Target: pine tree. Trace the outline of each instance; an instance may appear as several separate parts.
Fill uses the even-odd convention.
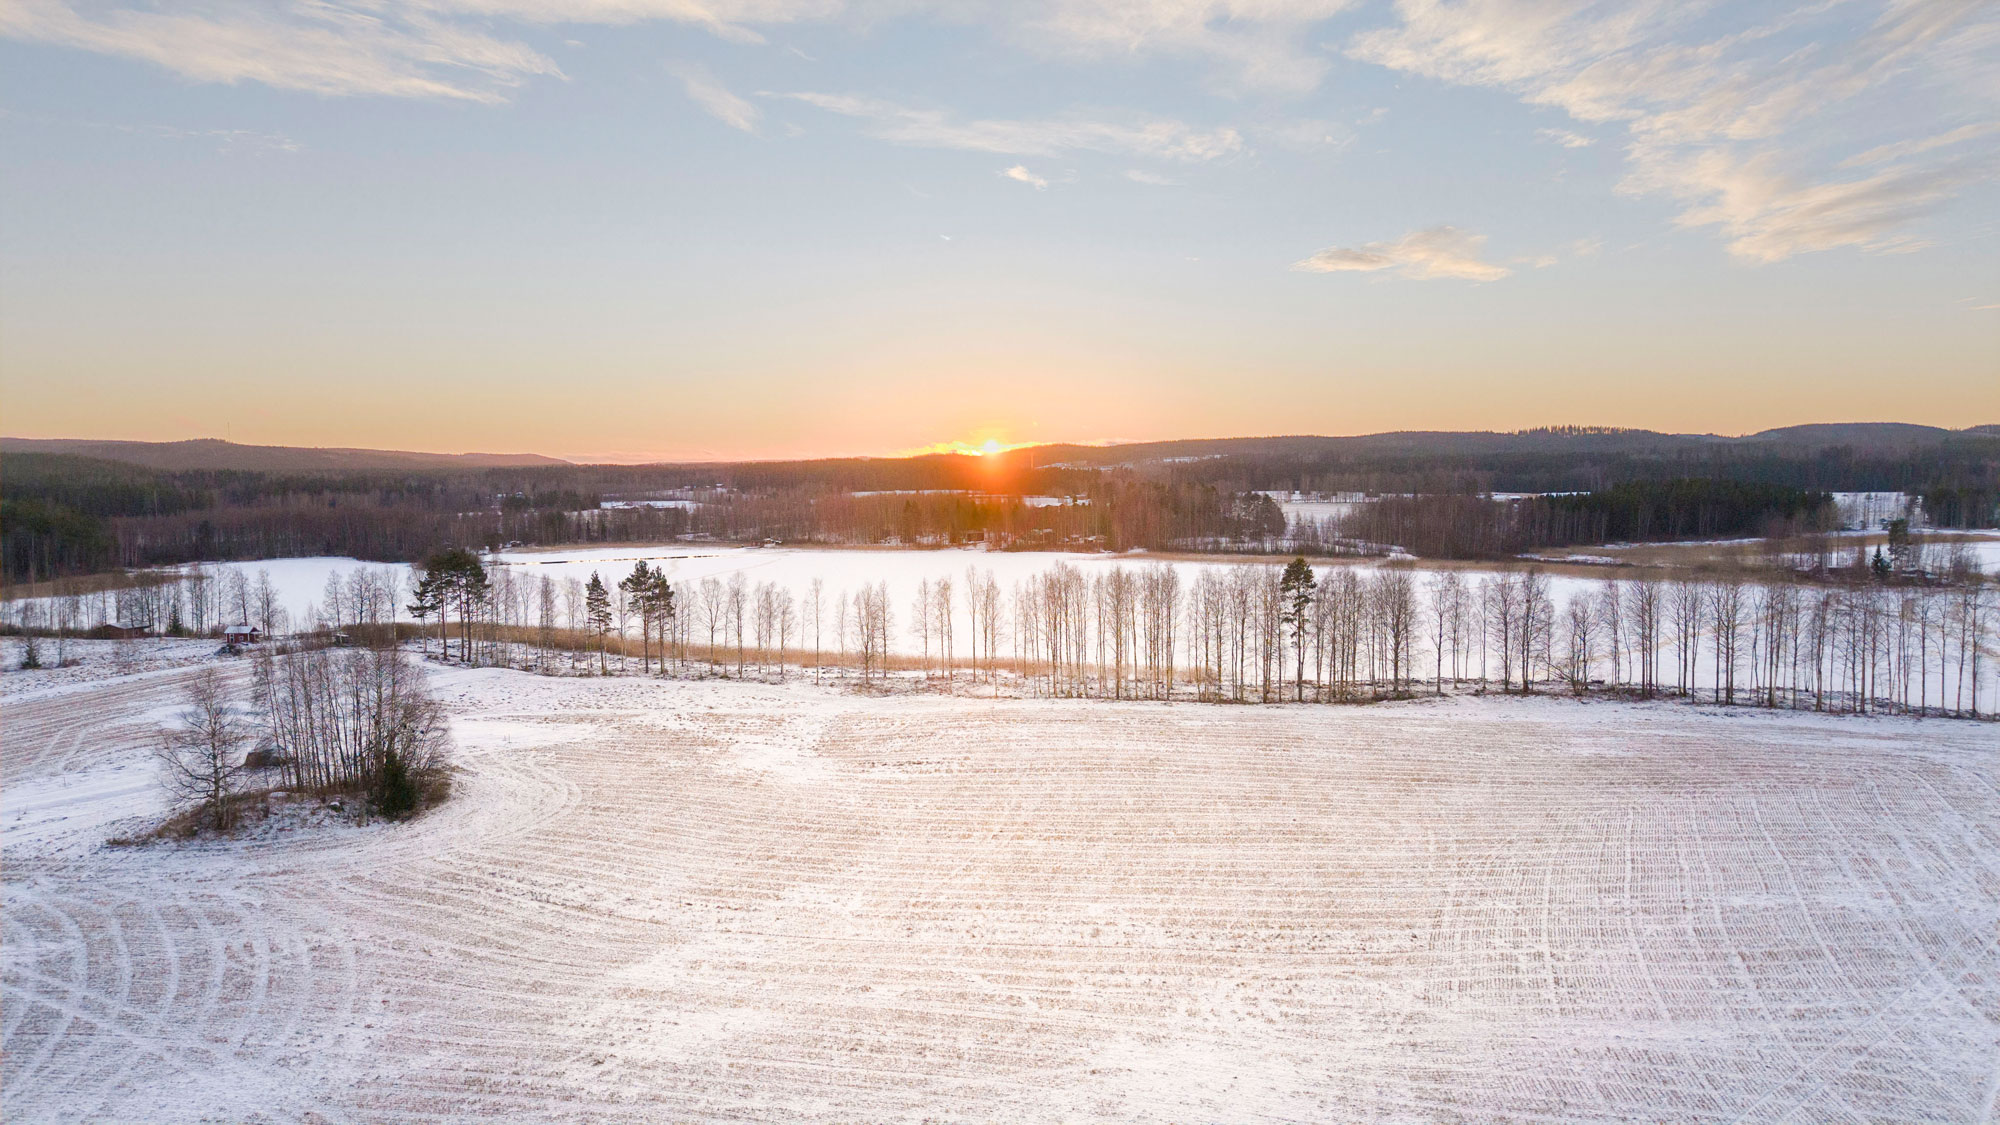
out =
[[[588,626],[598,637],[600,653],[600,675],[608,675],[608,661],[606,655],[606,639],[612,623],[612,615],[608,590],[597,573],[593,572],[586,588],[585,612]]]
[[[416,583],[407,611],[419,621],[419,631],[423,641],[423,654],[428,657],[428,634],[425,630],[429,617],[441,611],[440,574],[436,569],[425,569]]]
[[[462,632],[462,656],[472,663],[472,630],[481,610],[487,603],[492,591],[488,576],[478,557],[470,551],[458,550],[453,573],[453,588],[458,598]]]
[[[662,674],[665,675],[668,647],[668,638],[676,610],[674,590],[663,568],[652,571],[649,588],[646,592],[647,603],[659,630]]]
[[[491,586],[484,567],[475,553],[462,548],[450,548],[433,554],[422,563],[423,577],[420,581],[410,611],[421,619],[428,612],[437,612],[445,659],[449,660],[449,643],[446,628],[449,608],[456,604],[461,618],[462,658],[470,660],[472,624],[491,592]]]
[[[1283,621],[1291,630],[1295,652],[1297,699],[1303,701],[1303,671],[1306,629],[1311,617],[1311,607],[1315,596],[1317,583],[1311,567],[1301,554],[1287,565],[1281,577],[1280,588],[1284,604]],[[1278,676],[1282,678],[1282,667],[1280,662]]]
[[[653,573],[644,559],[635,563],[632,573],[620,581],[619,588],[627,594],[628,602],[638,609],[642,638],[642,674],[650,673],[650,643],[651,637]]]

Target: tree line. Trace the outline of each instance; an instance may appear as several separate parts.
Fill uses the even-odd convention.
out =
[[[988,684],[1037,695],[1246,703],[1355,702],[1454,691],[1631,695],[1818,710],[1979,716],[1994,640],[1994,586],[1974,569],[1950,581],[1895,571],[1878,550],[1879,562],[1840,582],[1785,576],[1558,578],[1533,566],[1493,573],[1392,562],[1367,566],[1256,562],[1185,570],[1167,562],[1086,570],[1063,561],[1008,588],[977,568],[921,581],[908,605],[895,605],[886,582],[836,590],[815,579],[800,591],[735,575],[674,584],[642,562],[620,580],[531,577],[498,567],[477,578],[478,599],[458,602],[454,627],[425,621],[422,647],[448,659],[559,674],[632,672],[656,675],[784,676],[799,673],[886,685],[894,672],[948,689]],[[441,557],[416,585],[439,580]]]
[[[1543,549],[1611,543],[1745,537],[1783,538],[1838,529],[1839,515],[1832,495],[1775,485],[1702,478],[1627,482],[1590,492],[1502,498],[1472,495],[1428,494],[1383,497],[1354,507],[1349,515],[1317,522],[1305,521],[1293,531],[1294,542],[1310,550],[1356,542],[1390,545],[1426,558],[1461,559],[1499,558]]]

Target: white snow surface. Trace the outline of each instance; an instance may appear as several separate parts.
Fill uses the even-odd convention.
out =
[[[1179,570],[1185,589],[1204,570],[1241,564],[1231,559],[1162,559],[1145,553],[1001,552],[978,549],[883,549],[763,548],[708,544],[677,544],[508,550],[487,556],[488,566],[508,569],[519,579],[587,580],[594,571],[613,587],[639,560],[667,572],[672,581],[693,585],[708,577],[726,581],[740,572],[750,584],[770,583],[793,593],[802,629],[809,629],[806,601],[813,579],[822,579],[828,635],[839,595],[856,593],[864,584],[887,583],[896,624],[892,641],[897,652],[916,652],[920,644],[910,630],[918,583],[948,578],[953,584],[958,627],[954,635],[954,654],[961,659],[972,656],[973,632],[966,626],[965,597],[967,568],[995,575],[1011,601],[1016,583],[1042,575],[1059,562],[1082,568],[1088,576],[1115,567],[1133,568],[1165,562]],[[322,600],[329,573],[344,577],[360,567],[405,579],[397,613],[406,621],[410,567],[338,557],[314,557],[213,564],[217,570],[240,570],[253,585],[260,570],[268,573],[291,622],[305,622],[310,608]],[[1989,533],[1936,533],[1934,538],[1958,537],[1969,545],[1975,560],[1988,573],[2000,572],[2000,537]],[[1596,580],[1556,576],[1551,585],[1559,601],[1576,591],[1596,591]],[[1615,548],[1574,561],[1619,563]],[[1380,561],[1331,563],[1315,560],[1315,566],[1376,566]],[[34,598],[7,602],[7,611],[16,614]],[[1274,566],[1285,563],[1282,555],[1260,560]],[[1494,572],[1467,572],[1472,580]],[[1608,566],[1603,578],[1620,576]],[[1419,559],[1420,578],[1429,571]]]
[[[1988,725],[1547,700],[1461,699],[1363,707],[1238,707],[855,695],[804,685],[543,678],[503,670],[433,670],[464,764],[451,802],[408,825],[280,827],[241,841],[108,849],[103,838],[158,809],[144,781],[148,730],[188,672],[170,668],[14,694],[0,729],[5,862],[0,1113],[8,1122],[915,1121],[1992,1121],[2000,1034],[2000,741]]]

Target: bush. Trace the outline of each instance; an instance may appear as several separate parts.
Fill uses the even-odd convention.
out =
[[[402,756],[391,752],[386,755],[382,764],[375,802],[378,812],[386,817],[399,818],[406,816],[418,807],[420,800],[419,788]]]

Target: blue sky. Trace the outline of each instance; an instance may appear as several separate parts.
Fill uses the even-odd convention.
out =
[[[1974,2],[1772,4],[1052,0],[1013,4],[498,0],[165,4],[0,0],[1,362],[11,433],[496,450],[623,458],[889,452],[954,441],[1091,440],[1584,423],[1732,433],[1814,419],[2000,422],[2000,7]]]

